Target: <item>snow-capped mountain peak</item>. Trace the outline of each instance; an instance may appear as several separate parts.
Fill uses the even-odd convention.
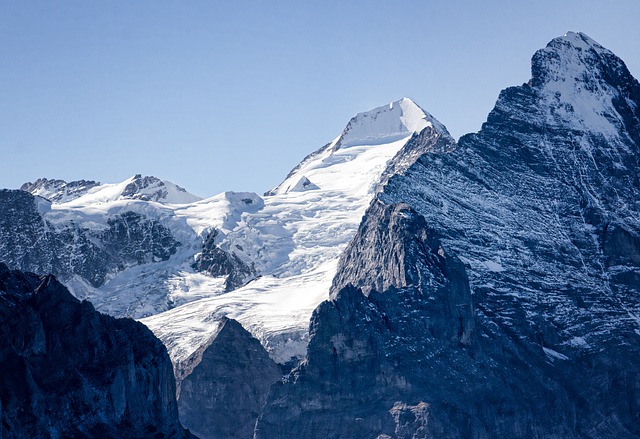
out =
[[[355,188],[358,192],[366,193],[372,190],[369,185],[383,170],[387,163],[412,136],[430,126],[440,135],[450,137],[446,127],[407,97],[372,110],[356,114],[349,122],[341,134],[332,142],[306,157],[297,167],[293,169],[281,184],[266,194],[271,195],[319,189],[328,190],[345,190],[349,187]]]
[[[433,126],[437,129],[441,128],[441,124],[407,97],[402,99],[366,112],[359,113],[352,118],[341,135],[335,143],[335,149],[364,145],[374,145],[386,143],[404,138],[414,133],[419,132],[428,126]]]
[[[69,200],[63,200],[62,202],[68,201],[74,205],[102,204],[109,203],[120,200],[129,200],[150,201],[165,204],[183,204],[192,203],[203,199],[202,198],[188,192],[183,188],[169,181],[160,179],[153,176],[144,176],[137,174],[120,183],[99,185],[86,190],[82,196]]]
[[[560,37],[557,37],[556,40],[560,39],[567,42],[575,47],[578,47],[584,50],[594,48],[611,53],[610,51],[602,46],[594,40],[587,35],[582,32],[569,31]]]
[[[567,127],[609,138],[618,135],[624,123],[620,114],[626,110],[618,108],[620,103],[629,102],[637,83],[633,78],[622,60],[583,33],[569,32],[563,36],[555,38],[544,48],[536,52],[532,60],[532,78],[529,84],[533,89],[539,91],[542,99],[548,102],[550,111],[546,118],[551,125]]]
[[[147,201],[154,201],[173,204],[185,204],[201,200],[202,198],[189,193],[183,188],[171,182],[151,176],[143,176],[137,174],[129,179],[127,184],[121,194],[123,198],[137,199]]]
[[[80,197],[85,194],[91,189],[101,185],[99,182],[83,180],[68,182],[58,179],[39,178],[34,182],[29,182],[22,185],[20,189],[29,192],[34,195],[42,197],[56,203],[62,203],[70,201]]]
[[[583,33],[569,32],[565,35],[552,39],[546,47],[537,51],[533,57],[532,68],[533,84],[542,86],[554,83],[572,83],[576,82],[589,83],[606,83],[612,79],[605,71],[612,68],[616,70],[625,64],[611,52]]]

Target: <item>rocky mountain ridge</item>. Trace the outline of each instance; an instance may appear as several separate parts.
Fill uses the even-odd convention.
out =
[[[55,179],[40,178],[33,182],[28,182],[19,187],[22,190],[49,200],[52,202],[65,202],[73,200],[87,193],[88,190],[100,185],[100,183],[92,180],[83,180],[68,182],[63,180]]]
[[[71,255],[101,255],[112,238],[143,259],[117,260],[96,284],[70,277],[75,292],[85,290],[99,309],[140,317],[168,347],[181,386],[188,382],[191,401],[183,400],[185,414],[206,438],[240,423],[247,436],[256,417],[255,437],[412,437],[639,437],[640,378],[636,369],[640,331],[640,140],[640,86],[618,57],[582,33],[570,33],[555,39],[533,56],[530,82],[503,90],[481,131],[454,140],[443,125],[407,98],[355,116],[338,138],[304,159],[280,185],[263,195],[230,192],[179,206],[142,198],[82,197],[60,204],[24,193],[3,192],[5,222],[0,216],[0,236],[7,237],[11,265],[41,262],[62,251],[52,244],[43,252],[41,243],[75,241]],[[279,364],[298,365],[283,383],[273,386],[263,409],[255,408],[242,420],[218,419],[219,429],[201,409],[209,400],[264,401],[267,383],[278,374],[249,333],[257,338]],[[233,348],[249,354],[252,369],[224,361],[224,352]],[[137,218],[140,239],[129,239],[130,216]],[[215,383],[218,374],[243,382],[245,387]],[[169,254],[151,258],[146,244],[158,245]],[[149,225],[167,233],[161,239],[147,232]],[[155,195],[155,181],[140,182]]]
[[[99,438],[148,438],[152,437],[181,438],[193,437],[180,426],[175,395],[175,384],[171,364],[165,348],[144,325],[129,319],[118,319],[97,313],[89,302],[79,302],[52,276],[42,276],[10,270],[0,263],[0,335],[3,341],[0,351],[0,415],[1,419],[0,436],[10,438],[45,438],[68,437]]]
[[[640,253],[639,167],[640,86],[617,57],[583,34],[568,33],[533,55],[531,82],[504,90],[480,132],[465,136],[445,150],[431,149],[400,173],[392,174],[369,208],[353,241],[343,253],[333,286],[332,300],[321,304],[313,314],[308,354],[284,383],[273,387],[256,428],[256,437],[275,438],[303,434],[307,437],[487,438],[496,437],[639,437],[640,377],[636,365],[640,359]]]

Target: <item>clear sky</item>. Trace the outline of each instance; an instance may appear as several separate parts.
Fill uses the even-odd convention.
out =
[[[529,80],[531,55],[550,40],[570,30],[585,32],[624,60],[634,76],[640,77],[640,1],[470,1],[345,1],[194,1],[2,0],[0,8],[0,187],[13,188],[42,177],[72,180],[87,178],[113,184],[138,173],[170,180],[199,195],[207,197],[226,190],[263,192],[278,184],[301,158],[335,138],[354,114],[408,96],[447,126],[454,137],[479,130],[501,89]]]

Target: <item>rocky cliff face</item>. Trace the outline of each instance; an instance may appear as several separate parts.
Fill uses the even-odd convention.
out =
[[[21,190],[0,190],[0,248],[1,260],[9,266],[23,270],[41,273],[50,272],[63,279],[68,279],[75,275],[79,275],[95,287],[102,285],[109,275],[122,270],[129,266],[165,260],[175,253],[180,244],[166,227],[156,220],[131,211],[126,211],[108,218],[105,225],[93,229],[87,224],[77,224],[73,220],[58,224],[54,224],[43,217],[43,213],[52,209],[49,201]]]
[[[100,185],[100,183],[90,180],[82,180],[67,182],[63,180],[55,179],[40,178],[33,182],[27,182],[20,187],[21,190],[26,191],[34,195],[45,198],[52,202],[66,202],[76,199],[85,194],[91,189]]]
[[[177,367],[176,374],[180,384],[178,403],[181,422],[201,439],[252,438],[256,421],[266,400],[268,390],[272,384],[281,378],[280,368],[269,357],[263,346],[235,320],[223,318],[217,333],[186,360]]]
[[[181,438],[189,436],[179,424],[172,367],[164,346],[143,325],[128,319],[117,319],[97,313],[89,302],[78,302],[53,276],[39,277],[33,274],[9,270],[0,263],[0,336],[3,342],[0,348],[0,394],[3,438],[56,438],[61,437],[108,438],[128,437],[133,438],[166,437]]]
[[[356,236],[346,249],[340,261],[340,268],[333,284],[333,298],[347,286],[356,286],[368,297],[372,291],[387,291],[392,288],[415,287],[424,298],[422,306],[430,306],[429,317],[433,324],[427,328],[433,334],[438,334],[438,338],[464,344],[471,344],[474,324],[472,299],[464,265],[456,258],[447,256],[436,234],[430,230],[423,217],[406,204],[386,205],[377,200],[369,208]]]
[[[223,250],[215,241],[219,231],[215,230],[209,233],[203,245],[202,252],[198,254],[192,268],[198,272],[203,272],[214,277],[226,277],[225,284],[225,291],[231,291],[240,287],[253,277],[256,276],[255,268],[249,266],[233,253]]]
[[[482,130],[442,149],[431,150],[388,180],[367,212],[357,234],[341,260],[331,301],[323,303],[313,314],[308,354],[286,383],[274,387],[256,429],[256,437],[428,438],[555,437],[639,437],[640,413],[640,320],[639,243],[640,235],[640,182],[637,171],[640,158],[640,86],[617,57],[584,35],[571,33],[556,39],[533,56],[531,82],[503,91]]]

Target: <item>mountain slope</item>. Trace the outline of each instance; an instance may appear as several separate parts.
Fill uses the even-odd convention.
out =
[[[264,207],[242,216],[239,227],[221,233],[217,241],[219,248],[235,255],[261,276],[246,285],[231,292],[191,303],[142,320],[162,339],[169,334],[179,333],[184,347],[194,350],[208,338],[209,334],[200,329],[212,313],[221,311],[239,322],[265,345],[277,362],[285,363],[293,357],[302,357],[306,349],[309,318],[314,308],[327,297],[340,253],[355,233],[361,217],[380,184],[386,177],[388,163],[397,155],[407,156],[406,149],[423,150],[430,147],[431,137],[443,137],[453,142],[440,123],[408,99],[356,115],[336,140],[307,157],[289,175],[283,183],[263,197]],[[315,188],[297,184],[305,179],[311,182]],[[414,130],[421,130],[418,136]]]
[[[282,377],[280,369],[267,353],[258,340],[253,337],[234,320],[223,318],[218,321],[218,328],[212,338],[182,363],[175,365],[179,388],[178,405],[181,423],[202,439],[210,439],[235,437],[251,439],[257,418],[264,404],[270,386]]]
[[[20,189],[31,193],[32,195],[39,196],[54,202],[64,203],[75,199],[87,193],[88,190],[100,185],[100,182],[82,180],[69,182],[53,179],[41,178],[32,183],[29,182],[22,185]]]
[[[144,326],[129,319],[117,319],[97,313],[89,302],[78,302],[53,276],[39,277],[33,274],[8,270],[4,264],[0,264],[0,334],[3,340],[0,350],[0,396],[1,436],[13,438],[39,438],[62,437],[105,438],[128,437],[132,438],[155,437],[179,438],[192,436],[183,430],[179,422],[171,363],[164,347]]]
[[[428,151],[402,172],[392,176],[367,211],[356,236],[342,256],[333,287],[332,300],[321,304],[313,315],[308,354],[286,382],[273,388],[256,429],[256,437],[402,437],[620,437],[631,438],[640,436],[640,375],[636,366],[640,358],[640,182],[636,171],[640,157],[640,85],[629,73],[621,60],[583,34],[567,33],[533,55],[531,82],[504,90],[480,132],[462,137],[457,145]]]

